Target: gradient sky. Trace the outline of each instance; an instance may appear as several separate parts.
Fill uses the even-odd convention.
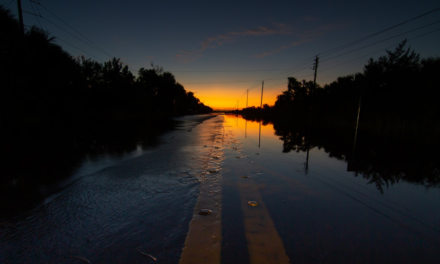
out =
[[[273,104],[278,94],[285,90],[288,76],[309,80],[313,79],[312,60],[303,65],[301,71],[288,70],[306,60],[337,47],[400,23],[432,10],[440,6],[439,1],[352,1],[339,0],[327,1],[215,1],[163,1],[39,0],[41,4],[38,9],[27,0],[22,0],[23,11],[42,14],[38,22],[37,17],[27,13],[23,15],[25,25],[40,25],[59,40],[55,41],[73,56],[83,55],[98,60],[108,61],[113,56],[121,59],[135,75],[141,67],[150,68],[151,62],[173,73],[179,83],[183,84],[187,91],[191,91],[206,104],[214,108],[223,107],[235,107],[238,99],[240,108],[246,105],[246,90],[249,89],[249,106],[260,104],[261,81],[265,79],[265,86],[263,103]],[[317,81],[322,86],[333,81],[338,77],[361,72],[369,57],[377,58],[385,53],[385,49],[407,38],[410,45],[423,57],[440,56],[440,29],[440,21],[440,10],[427,15],[335,53],[320,57]],[[56,17],[56,15],[105,51],[105,53],[86,44],[68,33],[84,38]],[[363,49],[359,48],[432,23],[433,24]],[[17,5],[16,0],[0,0],[0,4],[8,6],[16,15]],[[340,54],[359,49],[344,55]]]

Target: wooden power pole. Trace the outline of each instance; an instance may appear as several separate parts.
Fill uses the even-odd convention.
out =
[[[22,13],[21,0],[17,0],[18,9],[18,13],[19,19],[20,28],[23,34],[25,33],[24,29],[24,25]]]
[[[305,172],[306,176],[308,174],[309,162],[310,139],[310,133],[312,121],[313,101],[313,94],[316,88],[316,80],[318,65],[319,59],[317,55],[316,54],[315,60],[314,67],[313,65],[314,73],[314,77],[313,88],[310,90],[309,91],[310,102],[309,119],[309,123],[307,141],[307,152],[305,166]]]
[[[247,89],[247,97],[246,104],[246,108],[248,108],[248,93],[249,89]]]
[[[263,79],[262,84],[262,89],[261,96],[260,109],[262,109],[262,105],[263,95],[264,81]]]
[[[314,72],[314,79],[313,86],[312,90],[309,91],[310,103],[310,115],[309,126],[311,123],[313,107],[313,93],[315,92],[316,88],[316,79],[318,66],[319,60],[319,58],[316,54],[315,61],[315,62],[313,66]]]
[[[314,81],[313,90],[316,90],[316,79],[318,66],[319,58],[316,54],[316,56],[314,66]]]

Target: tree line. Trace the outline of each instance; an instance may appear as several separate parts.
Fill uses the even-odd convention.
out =
[[[333,82],[322,87],[317,84],[315,88],[313,81],[300,81],[293,77],[288,78],[287,90],[278,95],[275,104],[271,106],[265,105],[263,109],[255,108],[242,109],[243,115],[261,113],[277,118],[284,117],[295,118],[295,120],[307,120],[311,117],[314,123],[355,127],[359,106],[361,107],[359,127],[382,133],[415,133],[435,135],[440,135],[440,106],[438,102],[440,98],[440,57],[432,57],[421,59],[419,54],[410,48],[406,48],[406,40],[404,40],[392,51],[387,50],[386,54],[376,59],[371,58],[365,65],[362,72],[338,78]]]
[[[101,63],[83,56],[75,58],[62,49],[48,32],[34,26],[30,28],[23,33],[16,18],[11,14],[9,10],[0,5],[0,108],[1,114],[0,121],[3,127],[9,125],[41,123],[60,124],[88,120],[113,119],[205,113],[212,112],[211,108],[201,103],[199,99],[177,82],[173,74],[156,65],[151,64],[151,69],[141,68],[136,76],[117,58]]]

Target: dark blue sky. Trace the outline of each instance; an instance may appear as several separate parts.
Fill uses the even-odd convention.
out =
[[[215,4],[204,1],[150,1],[40,0],[39,11],[43,17],[40,21],[42,27],[60,40],[56,42],[74,56],[82,55],[103,60],[110,60],[108,55],[82,42],[54,25],[59,26],[81,38],[75,31],[58,19],[53,14],[61,18],[112,56],[119,57],[135,74],[140,67],[150,68],[150,61],[173,73],[186,89],[197,92],[197,96],[208,105],[232,107],[240,97],[240,107],[245,106],[245,91],[249,88],[250,105],[259,105],[261,81],[265,79],[265,98],[263,103],[273,103],[277,94],[286,89],[286,77],[291,76],[308,80],[312,79],[311,60],[304,64],[301,71],[286,70],[316,55],[428,12],[440,6],[438,1],[290,1],[219,1]],[[385,54],[385,49],[407,38],[410,45],[424,57],[439,55],[440,31],[431,32],[440,28],[440,22],[392,39],[331,59],[335,56],[394,36],[440,20],[440,10],[332,54],[321,57],[317,81],[321,85],[334,81],[337,77],[360,72],[369,57],[376,58]],[[35,16],[24,13],[24,24],[29,25],[39,25]],[[23,10],[38,13],[35,4],[33,9],[29,0],[22,0]],[[17,4],[14,0],[9,7],[16,14]],[[3,5],[9,4],[10,0],[0,0]],[[378,50],[382,51],[354,60]],[[426,33],[430,34],[411,40]],[[335,67],[350,60],[354,61]]]

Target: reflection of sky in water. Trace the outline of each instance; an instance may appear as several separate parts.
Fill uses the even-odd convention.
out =
[[[261,185],[260,192],[276,224],[290,227],[284,230],[278,229],[288,251],[297,247],[306,249],[314,244],[313,239],[319,239],[322,247],[328,247],[326,251],[338,250],[338,245],[345,250],[352,248],[357,251],[363,246],[372,252],[383,250],[390,251],[389,256],[407,254],[406,250],[410,250],[414,256],[420,254],[428,247],[427,252],[433,253],[433,245],[440,245],[438,233],[440,229],[440,193],[437,187],[427,189],[422,185],[416,185],[401,180],[384,187],[383,195],[370,180],[347,170],[347,162],[330,157],[323,148],[319,149],[315,147],[310,149],[307,174],[305,167],[307,152],[293,150],[283,154],[283,141],[276,135],[272,124],[262,125],[260,138],[260,122],[248,121],[230,114],[226,118],[228,129],[237,135],[237,139],[242,145],[242,149],[256,165],[252,175]],[[289,237],[292,234],[299,235],[303,241]],[[357,237],[364,240],[356,241]],[[303,226],[298,228],[292,226]]]

